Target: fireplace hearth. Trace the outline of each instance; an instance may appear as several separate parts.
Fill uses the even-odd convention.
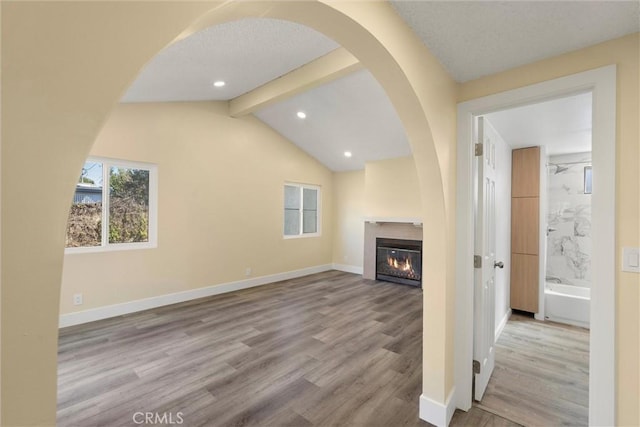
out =
[[[411,240],[380,238],[376,238],[376,279],[381,280],[414,286],[421,286],[422,260],[422,241]]]

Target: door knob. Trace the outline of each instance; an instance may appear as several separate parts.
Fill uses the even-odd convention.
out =
[[[501,261],[499,262],[494,262],[494,268],[497,267],[501,269],[504,267],[504,263]]]

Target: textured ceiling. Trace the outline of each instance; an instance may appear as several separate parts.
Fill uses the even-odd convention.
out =
[[[458,82],[463,82],[578,49],[635,32],[640,31],[640,1],[632,1],[403,1],[392,1],[393,6]]]
[[[270,19],[250,18],[207,28],[169,46],[153,58],[144,68],[123,98],[122,102],[142,102],[228,100],[236,97],[283,75],[335,49],[339,46],[327,37],[308,27],[286,21]],[[213,88],[212,83],[220,79],[228,83],[222,88]]]
[[[470,1],[395,1],[393,5],[457,81],[465,81],[617,37],[640,30],[640,3],[636,1],[520,1],[500,2]],[[124,96],[123,102],[199,101],[232,99],[281,76],[337,48],[336,43],[308,27],[281,20],[251,18],[210,27],[168,47],[150,61]],[[267,107],[257,112],[256,116],[331,169],[337,171],[362,169],[366,161],[410,155],[410,148],[398,117],[382,89],[369,73],[364,71],[324,85]],[[567,99],[490,115],[490,121],[513,147],[549,143],[549,152],[588,151],[590,146],[590,102],[585,97],[574,100]],[[211,87],[215,80],[226,80],[227,86],[218,89]],[[301,122],[295,115],[300,109],[308,113],[307,119]],[[342,153],[349,150],[354,156],[348,160]],[[555,145],[561,138],[565,145]]]
[[[402,125],[394,109],[382,88],[368,71],[363,70],[265,108],[255,113],[257,117],[284,136],[295,143],[330,169],[336,171],[363,169],[365,162],[411,155],[411,151]],[[306,112],[307,117],[303,120],[295,116],[298,111]],[[344,157],[344,151],[349,151],[354,155],[350,158]]]
[[[504,140],[513,148],[519,148],[540,145],[546,146],[547,154],[552,155],[585,152],[591,151],[592,141],[592,94],[591,92],[573,96],[515,108],[485,115]]]

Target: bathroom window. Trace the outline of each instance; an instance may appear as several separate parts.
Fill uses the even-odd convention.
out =
[[[591,194],[592,192],[592,168],[591,166],[587,166],[585,167],[584,168],[584,194]]]

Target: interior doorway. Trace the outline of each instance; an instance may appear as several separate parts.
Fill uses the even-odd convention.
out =
[[[522,425],[552,424],[558,422],[588,424],[589,295],[591,282],[591,175],[592,93],[587,92],[490,113],[476,118],[477,141],[483,146],[475,150],[476,188],[475,254],[481,254],[474,285],[474,402],[480,408]]]
[[[471,191],[473,178],[473,142],[472,133],[474,117],[484,115],[513,107],[536,103],[592,91],[594,95],[593,100],[593,170],[594,187],[599,189],[593,196],[592,230],[594,251],[591,325],[590,334],[591,350],[589,357],[591,372],[589,379],[589,423],[594,424],[615,424],[615,418],[615,354],[610,350],[615,348],[615,308],[614,289],[605,284],[614,282],[614,243],[613,239],[615,226],[614,207],[615,181],[615,66],[609,66],[466,102],[458,106],[458,203],[457,228],[458,236],[457,259],[457,303],[456,326],[461,332],[456,338],[456,406],[466,411],[471,407],[473,336],[473,320],[468,311],[473,312],[474,297],[472,284],[473,280],[473,215],[474,197]],[[594,323],[594,312],[599,313]]]
[[[525,182],[534,188],[511,187],[507,181],[502,187],[502,192],[511,193],[511,197],[499,198],[498,211],[503,213],[501,223],[512,223],[511,229],[504,228],[495,238],[502,244],[499,256],[505,260],[531,253],[538,266],[536,275],[531,280],[536,280],[537,304],[523,305],[520,297],[522,285],[510,283],[517,295],[510,295],[506,289],[497,304],[496,317],[501,320],[510,308],[534,313],[537,320],[549,320],[589,328],[589,301],[592,279],[591,209],[592,189],[592,93],[589,91],[547,101],[511,108],[483,115],[483,120],[489,124],[496,147],[507,151],[506,158],[496,164],[501,181],[517,180],[526,173]],[[523,216],[522,208],[525,204],[536,205],[536,217]],[[513,178],[509,174],[512,149],[515,161],[526,161],[531,164],[518,165],[513,170]],[[509,214],[512,199],[518,205],[513,207],[517,217],[512,219]],[[517,268],[509,270],[516,278],[521,278],[521,272]],[[528,191],[527,195],[536,194],[536,197],[523,197],[522,191]],[[502,280],[508,283],[512,277],[506,275]],[[506,251],[512,241],[515,246]],[[539,153],[532,159],[535,149]],[[524,245],[521,240],[531,241]]]

